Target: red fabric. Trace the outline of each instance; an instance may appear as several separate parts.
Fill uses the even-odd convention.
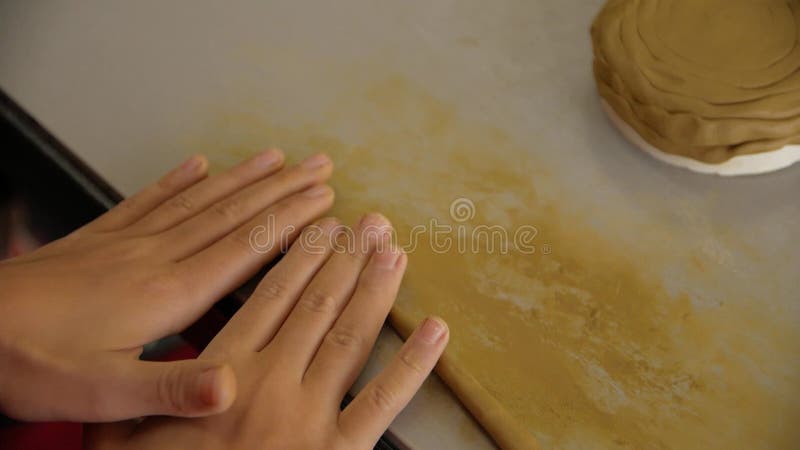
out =
[[[0,448],[11,450],[52,450],[56,449],[73,450],[80,450],[82,439],[82,424],[78,423],[57,422],[53,423],[19,423],[0,428]]]
[[[66,422],[51,422],[49,423],[15,423],[4,426],[0,425],[0,449],[5,450],[80,450],[82,446],[82,436],[83,424]],[[172,351],[161,359],[169,361],[196,358],[199,352],[187,344]]]

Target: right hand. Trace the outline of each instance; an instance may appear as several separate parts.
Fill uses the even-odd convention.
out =
[[[367,215],[361,222],[355,234],[342,233],[337,221],[328,219],[306,229],[287,254],[264,278],[251,297],[202,353],[199,359],[227,361],[233,368],[239,383],[239,393],[233,406],[226,413],[198,419],[149,418],[140,423],[122,423],[91,426],[85,430],[87,449],[255,449],[370,450],[393,419],[410,400],[434,366],[448,341],[448,329],[440,319],[429,318],[412,334],[396,356],[342,411],[341,402],[363,367],[396,296],[407,262],[405,253],[389,245],[390,225],[379,215]],[[349,236],[351,245],[342,244]]]

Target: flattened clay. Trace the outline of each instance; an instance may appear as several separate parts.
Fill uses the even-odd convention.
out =
[[[200,134],[185,147],[212,153],[224,142],[225,153],[237,160],[267,145],[279,146],[297,159],[311,149],[326,149],[338,166],[332,184],[339,198],[332,214],[351,224],[365,211],[379,210],[392,220],[397,230],[397,241],[409,254],[408,271],[390,321],[404,337],[425,317],[434,314],[446,319],[451,331],[450,343],[436,371],[503,450],[560,449],[796,449],[800,438],[800,382],[798,309],[789,292],[796,292],[783,257],[747,247],[695,208],[668,212],[689,217],[691,227],[660,215],[642,222],[610,203],[588,213],[575,213],[569,205],[579,204],[560,183],[575,181],[552,172],[543,159],[490,123],[470,120],[425,89],[400,77],[342,92],[321,123],[282,127],[282,106],[276,106],[269,121],[252,106],[203,125]],[[488,249],[488,240],[466,239],[470,247],[458,248],[459,236],[470,236],[478,227],[499,225],[509,232],[509,253]],[[430,229],[433,220],[451,226],[451,248],[443,249],[430,232],[416,234],[421,225]],[[532,224],[537,231],[532,255],[516,249],[516,231]],[[750,223],[760,236],[769,233],[768,218],[754,217]],[[466,217],[452,209],[457,199],[471,199],[473,207]],[[605,226],[590,222],[598,210],[611,221]],[[355,142],[339,133],[357,128]],[[642,195],[634,204],[655,199]]]
[[[776,151],[793,144],[800,144],[800,3],[796,0],[610,0],[596,18],[591,30],[595,54],[594,71],[599,93],[616,114],[652,146],[664,152],[711,164],[719,164],[739,156]]]

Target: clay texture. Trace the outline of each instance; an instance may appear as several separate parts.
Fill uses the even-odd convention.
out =
[[[720,163],[737,156],[778,150],[787,145],[800,143],[800,3],[796,0],[610,0],[595,19],[591,31],[594,48],[594,72],[600,95],[612,108],[648,142],[662,151],[708,163]]]

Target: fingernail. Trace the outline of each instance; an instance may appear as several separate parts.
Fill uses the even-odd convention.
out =
[[[330,193],[331,189],[328,185],[315,185],[308,189],[303,192],[304,196],[313,198],[322,196]]]
[[[198,397],[202,404],[208,406],[213,406],[220,402],[218,390],[219,391],[218,387],[221,383],[222,370],[218,366],[204,371],[199,375],[197,377],[196,382]]]
[[[256,156],[253,161],[256,166],[262,169],[266,169],[274,166],[280,161],[282,156],[280,152],[274,149],[269,149]]]
[[[383,269],[393,269],[396,265],[402,253],[401,250],[388,243],[385,240],[375,257],[377,266]]]
[[[185,161],[178,167],[181,172],[195,172],[203,165],[203,161],[201,157],[196,154]]]
[[[424,321],[419,330],[419,337],[428,343],[435,344],[442,338],[448,329],[446,324],[440,319],[436,317],[427,317]]]
[[[376,213],[369,213],[362,217],[358,225],[360,240],[360,249],[367,253],[374,251],[377,247],[381,245],[381,241],[387,238],[392,231],[392,227],[386,218],[380,214]]]
[[[302,166],[307,169],[315,169],[326,165],[330,163],[330,159],[327,155],[323,154],[317,154],[308,158],[302,162]]]

